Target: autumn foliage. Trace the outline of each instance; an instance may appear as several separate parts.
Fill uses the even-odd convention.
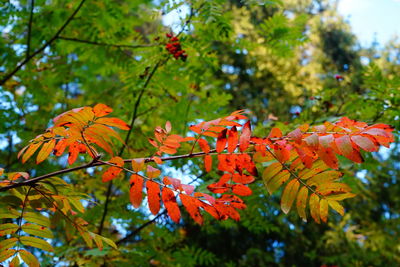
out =
[[[236,111],[227,116],[210,121],[205,121],[189,127],[192,133],[185,137],[173,134],[171,123],[167,122],[164,127],[157,126],[154,131],[154,136],[147,139],[154,148],[153,157],[126,159],[114,155],[114,141],[124,142],[114,128],[130,130],[129,126],[119,118],[107,117],[113,110],[104,104],[98,104],[93,107],[84,107],[71,110],[60,115],[53,120],[54,125],[31,141],[18,155],[24,163],[37,152],[35,163],[39,164],[52,154],[59,157],[68,151],[68,163],[73,164],[80,155],[88,154],[93,160],[83,167],[100,166],[108,166],[102,176],[102,181],[107,182],[121,177],[121,173],[129,173],[129,191],[131,204],[136,208],[140,208],[145,193],[150,212],[155,215],[160,212],[161,204],[165,207],[172,221],[179,223],[181,219],[181,206],[185,209],[193,220],[200,224],[204,223],[204,212],[219,220],[240,220],[240,210],[246,209],[245,198],[253,193],[249,185],[261,178],[269,194],[273,194],[281,188],[281,210],[287,214],[295,204],[299,216],[307,222],[307,209],[315,222],[327,222],[329,207],[343,216],[345,210],[339,201],[354,197],[350,186],[341,181],[342,172],[337,171],[339,164],[338,155],[357,163],[363,162],[362,151],[370,152],[377,151],[381,145],[387,147],[394,141],[392,133],[393,128],[384,124],[369,125],[344,117],[335,123],[326,122],[317,126],[302,125],[285,135],[277,128],[272,128],[268,136],[260,137],[252,135],[251,123],[244,110]],[[1,182],[1,191],[14,190],[24,188],[26,195],[35,190],[39,195],[39,199],[48,200],[54,204],[47,208],[49,212],[61,212],[66,216],[72,215],[73,225],[90,247],[93,239],[99,248],[103,246],[103,242],[116,246],[112,241],[88,231],[85,222],[76,215],[76,211],[84,212],[84,208],[79,202],[79,198],[65,195],[48,187],[47,178],[42,180],[29,179],[29,174],[22,172],[8,174]],[[193,185],[185,184],[179,179],[161,175],[162,165],[167,160],[202,158],[206,172],[216,172],[220,178],[207,186],[208,192],[197,192]],[[22,210],[10,206],[9,215],[4,215],[0,218],[24,218],[28,223],[21,225],[7,223],[0,225],[0,235],[17,233],[21,231],[42,237],[51,238],[48,219],[39,214],[34,215],[37,210],[29,198],[23,198],[20,203]],[[24,250],[16,250],[8,249],[19,243],[51,251],[52,247],[45,240],[35,237],[17,235],[19,237],[3,240],[0,244],[3,258],[10,257],[18,252],[21,257],[28,262],[36,263],[35,257]],[[62,184],[60,179],[48,176],[49,183],[56,187]],[[101,156],[100,150],[106,152],[108,156]],[[43,227],[44,232],[35,231],[39,227]],[[109,160],[103,162],[103,157],[110,156]],[[191,148],[187,151],[180,151],[184,148]],[[15,182],[22,177],[23,182]]]

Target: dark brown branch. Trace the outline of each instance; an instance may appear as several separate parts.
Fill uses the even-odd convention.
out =
[[[59,29],[52,38],[48,40],[45,44],[28,56],[21,62],[10,72],[3,77],[2,77],[0,81],[0,85],[4,84],[11,78],[27,63],[34,57],[40,53],[42,52],[58,38],[61,33],[68,25],[73,19],[78,12],[79,11],[86,0],[82,0],[78,6],[75,10],[71,15]]]
[[[26,56],[26,58],[29,58],[30,55],[31,41],[32,24],[33,18],[34,4],[34,0],[31,0],[30,7],[30,15],[28,25],[27,45]]]
[[[123,154],[124,150],[128,143],[135,122],[138,116],[138,110],[141,99],[147,87],[151,80],[161,63],[161,60],[157,62],[152,71],[148,76],[144,84],[142,89],[139,94],[135,102],[129,130],[125,139],[124,145],[121,148],[119,155],[120,156]],[[108,211],[108,205],[111,198],[112,190],[112,183],[113,185],[112,179],[109,183],[106,194],[106,198],[103,212],[98,231],[98,234],[101,235],[104,226],[104,222]]]
[[[90,45],[105,46],[119,48],[126,48],[133,49],[142,48],[155,47],[161,45],[159,44],[145,44],[135,45],[115,44],[107,43],[92,41],[75,38],[63,36],[59,36],[58,39],[68,41],[76,42]]]

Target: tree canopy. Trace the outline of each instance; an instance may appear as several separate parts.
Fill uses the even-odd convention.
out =
[[[32,0],[28,1],[5,1],[0,4],[0,173],[0,261],[13,266],[72,266],[366,266],[399,265],[399,165],[398,132],[400,111],[399,45],[396,39],[382,47],[360,47],[349,26],[337,12],[335,1],[319,0],[261,1],[257,0],[237,1],[145,1]]]

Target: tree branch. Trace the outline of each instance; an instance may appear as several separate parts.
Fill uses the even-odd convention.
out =
[[[99,42],[86,40],[75,38],[63,36],[59,36],[58,39],[68,41],[76,42],[90,45],[105,46],[113,47],[118,48],[126,48],[135,49],[140,48],[155,47],[161,45],[159,44],[146,44],[134,45],[114,44]]]
[[[78,12],[79,11],[86,0],[82,0],[79,4],[77,8],[75,10],[71,15],[59,29],[52,38],[48,40],[45,44],[28,56],[21,62],[10,72],[1,78],[0,82],[0,86],[4,84],[11,78],[27,63],[34,57],[45,50],[45,48],[49,46],[51,44],[58,38],[61,33],[68,25],[73,19]]]
[[[31,6],[30,12],[30,16],[28,24],[28,30],[27,43],[26,58],[29,58],[30,54],[31,42],[31,38],[32,24],[33,18],[34,4],[34,0],[31,0],[30,8]]]
[[[139,94],[135,102],[130,125],[130,129],[129,129],[123,146],[122,146],[118,155],[121,156],[123,153],[128,143],[135,122],[137,118],[138,110],[139,105],[142,97],[150,81],[154,75],[161,63],[161,60],[159,60],[154,67],[152,71],[148,76],[144,84],[142,89]],[[113,181],[111,180],[109,183],[106,194],[106,198],[104,206],[104,208],[102,216],[98,230],[98,234],[101,235],[104,225],[105,220],[108,210],[108,205],[111,198]]]

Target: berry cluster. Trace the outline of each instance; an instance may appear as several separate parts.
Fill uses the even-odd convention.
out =
[[[178,38],[170,33],[168,33],[167,32],[166,37],[170,39],[166,45],[166,48],[170,54],[171,53],[174,57],[175,59],[179,59],[179,57],[182,61],[186,61],[187,55],[185,52],[185,50],[182,50],[181,45]]]

